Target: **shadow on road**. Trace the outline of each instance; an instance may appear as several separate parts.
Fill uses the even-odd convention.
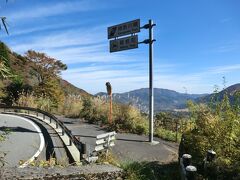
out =
[[[74,135],[74,136],[82,138],[81,137],[96,138],[96,136],[83,135],[81,135],[77,134],[79,135]]]
[[[44,137],[46,143],[45,148],[46,146],[46,160],[48,160],[52,157],[55,158],[55,155],[53,143],[51,137],[48,132],[46,128],[40,123],[33,118],[32,118],[28,116],[25,116],[32,121],[36,124],[37,124],[41,131]]]
[[[74,122],[63,121],[64,124],[74,124]]]
[[[123,141],[136,142],[150,142],[146,140],[141,140],[127,139],[122,138],[118,138],[115,140]]]
[[[0,129],[0,131],[4,131],[19,132],[24,132],[33,133],[37,133],[39,132],[35,131],[25,128],[17,126],[15,127],[11,127],[1,126]]]

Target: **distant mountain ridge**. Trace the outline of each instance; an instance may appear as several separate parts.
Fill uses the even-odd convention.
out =
[[[154,110],[157,111],[171,111],[177,109],[182,109],[186,108],[186,104],[187,100],[191,100],[195,101],[196,99],[207,95],[205,94],[191,94],[181,93],[171,90],[158,88],[154,88]],[[147,88],[143,88],[135,90],[129,92],[121,93],[113,93],[113,101],[121,103],[128,104],[130,103],[137,107],[141,110],[145,112],[149,111],[148,110],[148,106],[149,102],[148,101],[149,93],[149,89]],[[106,97],[107,93],[101,92],[96,94],[95,95],[95,96]]]
[[[227,95],[229,98],[230,102],[233,102],[234,101],[234,97],[238,91],[239,93],[240,91],[240,83],[239,83],[232,85],[226,88],[219,92],[215,93],[202,97],[197,98],[196,101],[197,102],[203,103],[207,103],[213,100],[217,101],[215,100],[221,101],[223,99],[224,95]]]

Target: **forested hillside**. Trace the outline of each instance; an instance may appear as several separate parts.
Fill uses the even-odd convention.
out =
[[[44,97],[52,102],[51,106],[57,107],[63,103],[65,97],[71,94],[71,95],[90,96],[90,94],[85,91],[74,86],[65,80],[61,79],[60,75],[62,71],[66,70],[67,66],[60,61],[49,56],[43,53],[36,52],[32,50],[27,51],[24,56],[18,54],[14,52],[1,41],[0,46],[1,69],[0,90],[0,102],[4,104],[11,105],[16,104],[21,96],[26,95],[33,97]]]

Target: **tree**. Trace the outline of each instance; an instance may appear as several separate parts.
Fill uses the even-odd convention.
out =
[[[11,76],[11,72],[9,63],[9,59],[8,48],[3,42],[0,42],[0,79],[4,79],[10,76]]]
[[[62,70],[66,70],[67,68],[66,64],[64,64],[59,60],[55,60],[57,59],[48,56],[44,53],[37,52],[32,50],[29,50],[26,54],[26,60],[27,58],[30,62],[30,66],[32,70],[32,75],[33,75],[37,78],[38,82],[38,85],[42,85],[47,84],[48,80],[54,78],[58,78]]]
[[[3,79],[11,75],[10,69],[9,68],[7,64],[6,66],[6,63],[8,59],[0,54],[0,79]],[[2,25],[3,26],[7,34],[9,34],[7,27],[6,18],[7,17],[0,17],[0,30],[2,29]],[[1,47],[0,47],[1,49],[4,44],[1,41]],[[8,0],[5,1],[8,2]]]
[[[44,53],[37,52],[32,50],[29,50],[26,54],[25,58],[29,61],[31,70],[30,70],[32,75],[36,77],[38,82],[33,88],[36,95],[40,97],[45,97],[51,99],[51,100],[56,108],[57,107],[63,103],[64,96],[64,92],[60,86],[59,79],[60,72],[67,69],[67,68],[66,64],[64,64],[59,60],[55,60],[57,59],[48,56]]]

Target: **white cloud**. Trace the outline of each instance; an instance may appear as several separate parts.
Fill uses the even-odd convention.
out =
[[[91,0],[84,0],[80,1],[68,1],[50,4],[46,3],[41,6],[32,7],[28,7],[18,11],[17,13],[15,12],[10,13],[6,15],[9,19],[13,21],[20,20],[36,18],[42,17],[41,18],[45,17],[54,16],[58,15],[63,14],[78,12],[83,12],[98,9],[104,8],[106,4],[102,3],[96,3],[99,1]]]
[[[212,52],[222,53],[233,52],[238,52],[240,49],[240,42],[239,37],[235,37],[235,39],[229,41],[223,42],[218,45],[217,44],[215,48],[213,48]]]
[[[9,30],[11,37],[14,36],[31,35],[32,35],[32,33],[48,31],[66,28],[73,26],[79,26],[84,25],[87,21],[85,22],[81,21],[80,23],[72,22],[63,22],[51,24],[44,24],[38,25],[40,24],[34,25],[31,27],[20,27],[16,24],[9,26]],[[6,37],[7,37],[7,35],[3,36]]]
[[[218,47],[213,50],[216,52],[223,53],[230,52],[240,49],[240,46],[236,44],[228,44],[230,45],[225,45]]]
[[[222,66],[218,66],[211,68],[209,68],[208,73],[215,74],[220,74],[232,72],[240,70],[240,64],[233,64],[235,65]]]
[[[232,21],[232,18],[224,18],[219,21],[222,23],[226,23]]]
[[[121,65],[116,69],[117,65],[113,65],[105,66],[98,66],[79,68],[74,69],[67,71],[63,73],[63,78],[80,87],[94,94],[100,91],[105,91],[105,82],[110,81],[114,88],[116,92],[124,92],[139,88],[148,87],[148,70],[141,67],[146,67],[146,64],[138,64],[137,62],[129,66],[125,65],[127,69],[121,67]],[[209,93],[213,92],[215,84],[222,83],[222,76],[214,71],[220,72],[218,71],[224,72],[233,70],[240,69],[240,64],[236,65],[221,67],[215,67],[195,73],[187,73],[182,74],[174,72],[175,73],[170,73],[166,71],[159,71],[154,73],[154,87],[164,88],[171,89],[175,90],[179,92],[184,92],[187,90],[188,93]],[[162,64],[161,67],[169,67],[176,68],[176,65]],[[231,79],[229,84],[234,84]],[[235,78],[232,80],[236,82]],[[114,68],[115,70],[111,69]]]
[[[77,46],[83,45],[81,46],[90,44],[103,42],[105,40],[106,42],[105,35],[106,37],[105,32],[102,28],[102,26],[100,27],[96,27],[89,30],[83,29],[82,28],[78,29],[70,30],[66,30],[63,32],[52,32],[48,34],[35,36],[31,36],[25,39],[25,42],[21,42],[12,41],[15,42],[11,45],[12,49],[18,52],[24,52],[28,50],[28,49],[41,50],[45,50],[53,48],[57,48],[61,47],[72,46],[79,45]]]

